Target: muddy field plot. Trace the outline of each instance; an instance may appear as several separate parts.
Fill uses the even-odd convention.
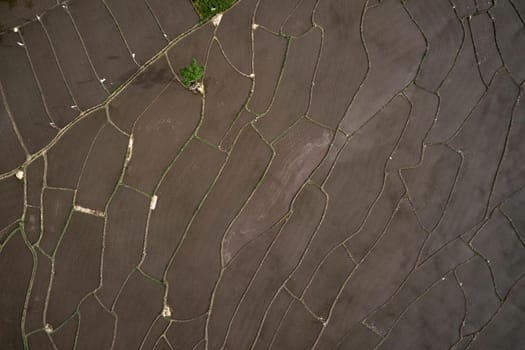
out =
[[[12,0],[0,4],[0,350],[118,349],[192,350],[329,350],[518,350],[525,345],[525,0],[238,0],[228,10],[231,0]]]

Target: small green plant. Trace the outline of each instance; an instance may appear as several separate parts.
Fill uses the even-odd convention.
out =
[[[16,5],[16,1],[18,0],[0,0],[0,2],[7,2],[8,4],[8,9],[10,10]]]
[[[205,67],[198,64],[197,60],[194,57],[191,62],[188,66],[181,68],[179,71],[182,77],[182,81],[185,87],[190,88],[194,84],[200,81],[204,75],[204,71]]]
[[[226,10],[233,5],[236,0],[192,0],[203,21],[207,20],[214,16],[215,14],[220,13]]]

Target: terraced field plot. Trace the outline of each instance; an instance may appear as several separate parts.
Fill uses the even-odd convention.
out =
[[[258,349],[420,350],[519,349],[525,346],[525,109],[523,100],[525,73],[525,0],[280,0],[239,0],[232,8],[208,21],[201,20],[190,0],[34,0],[30,2],[0,2],[0,257],[0,349]],[[180,71],[194,60],[205,67],[200,89],[189,89]]]

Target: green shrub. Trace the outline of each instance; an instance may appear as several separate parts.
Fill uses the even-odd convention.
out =
[[[234,4],[235,0],[193,0],[196,8],[200,15],[202,20],[205,21],[209,19],[215,15],[215,14],[220,13],[226,10]]]
[[[182,77],[182,81],[184,85],[189,88],[193,83],[199,82],[202,78],[204,74],[204,66],[200,66],[194,57],[191,62],[188,66],[181,68],[179,71]]]
[[[0,2],[7,2],[9,10],[11,10],[16,4],[17,0],[0,0]],[[32,0],[25,0],[24,4],[26,8],[33,8],[34,5]]]

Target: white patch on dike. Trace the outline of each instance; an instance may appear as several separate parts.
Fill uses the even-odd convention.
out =
[[[212,21],[212,22],[215,27],[219,26],[220,23],[222,19],[223,14],[222,13],[218,13],[220,14],[217,14],[213,17],[211,21]]]
[[[255,30],[259,27],[259,25],[255,23],[252,24],[252,29]]]
[[[24,171],[22,170],[18,170],[15,175],[18,180],[22,180],[24,177]]]
[[[204,95],[204,86],[203,84],[199,84],[197,88],[197,91],[202,95]]]
[[[131,135],[129,139],[128,146],[127,150],[126,161],[129,161],[131,159],[133,150],[133,136]]]
[[[104,213],[98,210],[87,208],[83,207],[79,205],[74,205],[74,209],[75,211],[87,214],[92,215],[99,217],[104,217]]]
[[[54,330],[52,326],[48,323],[46,323],[46,325],[44,327],[44,331],[49,334],[53,332]]]
[[[13,30],[15,33],[19,31],[19,28],[18,27],[14,27]]]
[[[164,305],[161,315],[163,316],[161,317],[167,318],[171,317],[172,310],[171,309],[168,305]]]
[[[158,197],[157,195],[153,195],[150,202],[150,210],[155,210],[157,203]]]

